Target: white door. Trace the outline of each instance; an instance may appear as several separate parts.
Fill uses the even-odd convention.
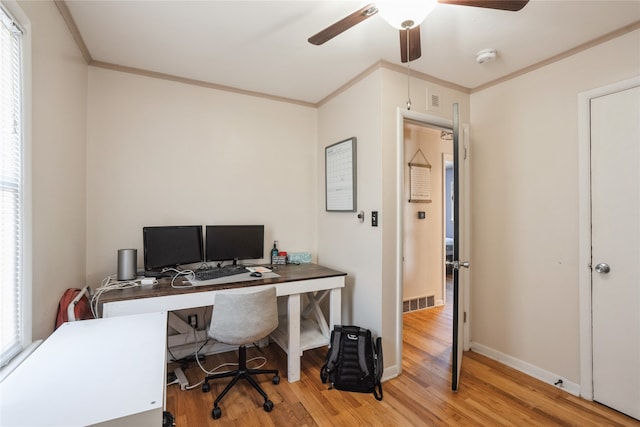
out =
[[[592,224],[592,298],[593,394],[594,400],[634,417],[640,419],[640,88],[636,87],[591,100],[591,180]]]
[[[463,260],[463,254],[461,250],[463,239],[463,233],[469,233],[468,211],[462,208],[462,203],[468,195],[469,188],[464,173],[468,174],[468,170],[462,168],[463,161],[466,157],[460,140],[459,107],[457,103],[453,105],[453,200],[453,236],[454,244],[452,261],[447,261],[447,264],[452,266],[453,276],[453,320],[452,365],[452,391],[459,391],[461,368],[465,343],[465,325],[466,317],[465,288],[464,284],[467,277],[461,277],[461,267],[469,268],[469,262]]]

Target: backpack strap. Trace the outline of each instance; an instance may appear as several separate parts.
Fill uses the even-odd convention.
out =
[[[342,338],[342,326],[335,326],[332,332],[331,337],[331,350],[328,355],[325,365],[327,371],[331,371],[334,367],[339,356],[340,343]]]
[[[367,364],[365,353],[365,349],[367,334],[367,330],[363,328],[359,328],[358,335],[359,333],[358,348],[358,359],[361,371],[363,374],[363,378],[369,375],[370,373],[368,369]]]
[[[373,344],[374,356],[375,361],[374,362],[375,376],[374,374],[375,384],[373,390],[374,397],[380,402],[383,398],[383,394],[381,382],[382,373],[384,368],[383,367],[382,338],[378,336]]]
[[[333,369],[339,357],[340,349],[340,344],[342,336],[342,326],[336,325],[331,333],[330,348],[327,354],[325,362],[321,368],[320,372],[320,376],[322,383],[326,383],[329,379],[329,374]]]
[[[374,396],[376,400],[381,401],[383,398],[383,393],[381,383],[380,381],[377,381],[374,387],[373,392]]]
[[[375,371],[374,375],[376,380],[380,381],[383,373],[384,367],[383,355],[382,342],[382,338],[378,336],[374,344],[374,354],[375,364],[374,362]]]

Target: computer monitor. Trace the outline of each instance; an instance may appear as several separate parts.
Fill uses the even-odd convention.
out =
[[[157,271],[164,268],[199,262],[204,261],[203,250],[203,239],[202,226],[165,226],[143,227],[144,263],[145,271]]]
[[[207,261],[217,262],[230,261],[245,260],[263,259],[264,255],[264,225],[208,225],[206,228],[206,249],[205,253]]]

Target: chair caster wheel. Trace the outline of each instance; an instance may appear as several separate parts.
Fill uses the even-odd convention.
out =
[[[208,383],[204,383],[202,386],[202,392],[205,393],[210,391],[210,385]]]
[[[211,414],[213,419],[218,419],[221,417],[222,413],[221,409],[220,408],[216,406],[217,407],[214,407]]]
[[[280,380],[280,377],[277,375],[275,375],[272,380],[272,383],[275,385],[279,384]]]
[[[264,410],[267,412],[271,412],[273,408],[274,405],[272,401],[268,400],[267,399],[263,405]]]

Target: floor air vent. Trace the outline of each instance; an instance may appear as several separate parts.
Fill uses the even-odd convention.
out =
[[[431,295],[431,296],[418,297],[413,299],[403,301],[403,313],[418,310],[435,306],[435,296]]]

